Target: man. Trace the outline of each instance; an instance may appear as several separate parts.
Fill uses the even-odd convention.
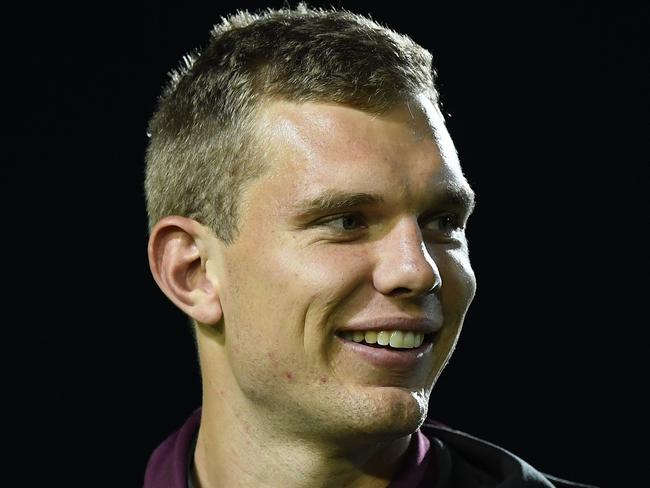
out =
[[[146,189],[150,225],[149,258],[153,276],[164,293],[193,320],[203,383],[202,407],[152,454],[145,476],[145,487],[395,487],[580,486],[544,475],[501,448],[440,425],[423,426],[433,385],[451,356],[476,287],[464,231],[474,205],[474,195],[463,174],[438,105],[430,54],[408,38],[349,12],[312,10],[302,6],[256,15],[237,13],[216,26],[205,50],[188,55],[173,76],[150,123],[150,143],[147,154]]]

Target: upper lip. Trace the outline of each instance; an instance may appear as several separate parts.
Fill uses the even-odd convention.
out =
[[[371,331],[394,330],[420,332],[425,334],[436,333],[442,326],[443,324],[426,317],[382,317],[380,318],[372,319],[355,322],[346,325],[338,329],[337,332],[356,331]]]

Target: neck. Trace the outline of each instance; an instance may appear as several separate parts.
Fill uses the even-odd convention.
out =
[[[203,410],[194,459],[194,475],[197,488],[236,487],[274,487],[281,486],[290,488],[309,487],[346,487],[363,488],[386,487],[400,466],[410,441],[411,435],[384,442],[351,445],[345,442],[319,442],[287,433],[273,428],[274,423],[266,419],[261,419],[243,403],[227,401],[223,393],[214,395],[204,391]]]

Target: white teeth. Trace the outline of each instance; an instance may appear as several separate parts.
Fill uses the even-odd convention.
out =
[[[401,331],[394,331],[391,335],[389,343],[391,347],[396,348],[402,348],[403,346],[403,341],[404,333]]]
[[[377,337],[378,335],[376,331],[368,331],[366,332],[365,333],[365,342],[369,344],[376,344],[377,342]]]
[[[389,344],[390,340],[390,332],[384,331],[380,331],[378,334],[377,339],[377,343],[380,345],[384,346]]]
[[[406,331],[389,331],[343,331],[340,336],[347,340],[359,343],[364,342],[368,344],[378,344],[382,346],[389,346],[393,348],[407,349],[420,347],[424,340],[424,334],[420,332]]]

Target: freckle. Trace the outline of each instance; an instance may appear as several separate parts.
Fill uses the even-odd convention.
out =
[[[323,383],[327,383],[328,379],[327,377],[323,375],[323,376],[320,377],[320,382]]]
[[[289,371],[288,370],[285,374],[285,375],[288,380],[292,380],[293,376],[293,374]]]

